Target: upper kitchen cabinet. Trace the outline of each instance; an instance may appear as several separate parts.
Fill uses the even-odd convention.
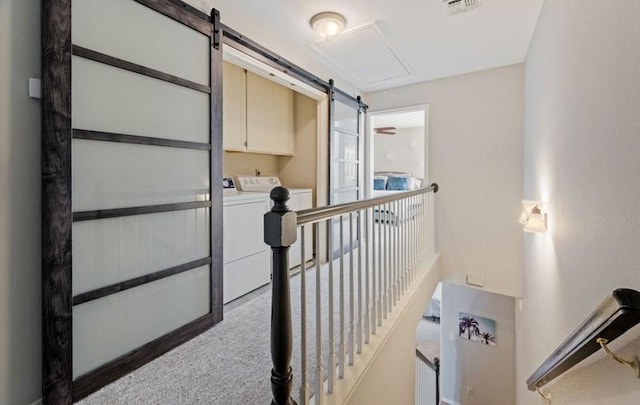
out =
[[[246,138],[247,126],[246,101],[246,71],[242,68],[224,61],[223,70],[223,147],[225,150],[242,151],[247,151],[247,142]]]
[[[293,106],[293,91],[261,77],[251,72],[247,72],[247,135],[248,149],[255,152],[288,155],[294,155]]]
[[[295,147],[294,139],[293,92],[289,89],[229,63],[225,63],[223,69],[223,113],[223,144],[225,150],[281,155],[294,155]]]

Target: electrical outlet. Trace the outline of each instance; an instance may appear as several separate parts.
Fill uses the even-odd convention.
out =
[[[484,277],[477,275],[471,274],[467,274],[466,277],[466,283],[470,285],[481,287],[485,286],[484,285]]]
[[[470,396],[473,395],[473,388],[470,386],[466,386],[466,394]]]

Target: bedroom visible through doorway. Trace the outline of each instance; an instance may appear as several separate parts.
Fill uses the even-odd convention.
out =
[[[368,125],[369,143],[369,157],[367,189],[371,197],[420,188],[428,184],[428,105],[418,106],[370,113]]]

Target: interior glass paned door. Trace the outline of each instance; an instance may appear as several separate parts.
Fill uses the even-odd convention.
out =
[[[361,135],[363,124],[363,114],[359,103],[353,102],[346,103],[334,98],[332,105],[332,114],[330,146],[330,180],[329,185],[330,193],[329,204],[337,204],[355,201],[362,198],[362,178],[361,161],[363,146]],[[340,252],[340,221],[336,219],[333,226],[333,231],[329,234],[333,239],[334,257]],[[349,217],[343,217],[343,243],[345,251],[349,250]],[[355,230],[357,217],[353,216]],[[357,235],[354,235],[354,243],[357,243]]]

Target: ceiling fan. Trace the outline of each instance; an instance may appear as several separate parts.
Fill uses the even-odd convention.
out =
[[[375,134],[390,135],[395,135],[396,133],[396,127],[375,127],[374,130]]]

